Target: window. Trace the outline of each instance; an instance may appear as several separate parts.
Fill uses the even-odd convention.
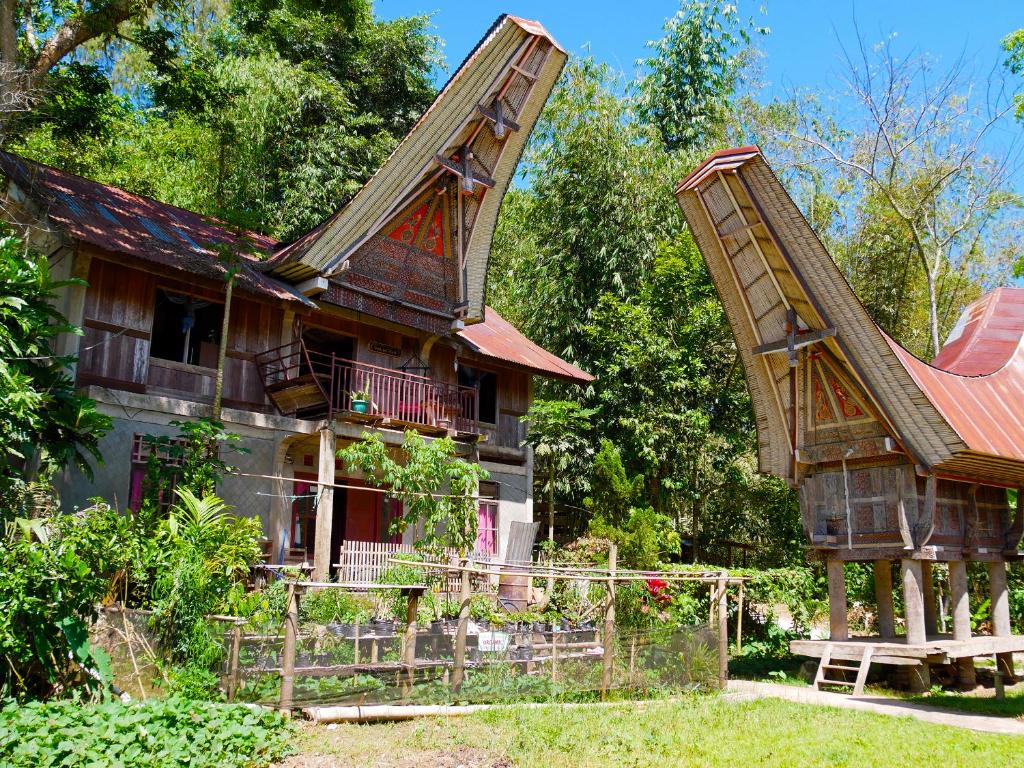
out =
[[[498,551],[498,484],[491,482],[481,482],[478,494],[480,498],[478,509],[478,532],[475,552],[482,554],[496,555]]]
[[[479,405],[479,421],[488,424],[497,424],[497,375],[492,372],[478,369],[468,366],[460,365],[458,371],[458,383],[463,386],[477,388]],[[462,414],[467,418],[472,418],[473,414]]]
[[[157,289],[150,356],[155,358],[213,368],[217,366],[219,339],[223,318],[223,305],[166,290]]]
[[[129,506],[131,510],[137,512],[141,507],[145,490],[145,479],[149,459],[155,447],[140,434],[134,434],[132,445],[129,497]],[[177,480],[177,474],[172,476],[171,487],[163,490],[160,495],[158,503],[161,508],[167,508],[173,500],[173,490]],[[179,467],[182,459],[169,456],[165,448],[158,448],[158,455],[160,460],[170,467]],[[170,441],[173,446],[183,447],[185,443],[182,439],[175,439]]]

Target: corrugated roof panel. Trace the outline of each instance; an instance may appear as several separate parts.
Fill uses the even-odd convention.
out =
[[[588,383],[594,380],[594,376],[542,348],[527,338],[495,310],[488,306],[485,310],[484,321],[464,328],[456,334],[480,355],[528,369],[537,374],[581,383]]]

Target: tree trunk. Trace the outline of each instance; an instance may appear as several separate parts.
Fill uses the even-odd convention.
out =
[[[0,64],[15,65],[18,59],[16,12],[17,6],[16,0],[0,0]]]
[[[940,349],[939,328],[937,305],[936,273],[930,270],[926,274],[926,279],[928,292],[929,312],[929,322],[932,350],[932,356],[937,355]]]
[[[211,416],[213,420],[219,422],[221,418],[224,372],[228,337],[234,280],[235,276],[232,272],[227,281],[220,343],[218,350],[218,360],[215,379],[215,389]]]

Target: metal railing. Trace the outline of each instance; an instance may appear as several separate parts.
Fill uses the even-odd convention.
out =
[[[426,377],[355,361],[329,354],[311,350],[300,340],[255,355],[254,359],[267,388],[278,391],[293,386],[317,387],[322,395],[322,405],[301,409],[305,411],[321,411],[329,418],[355,413],[353,393],[364,392],[370,396],[366,416],[384,418],[419,427],[441,428],[450,427],[459,432],[478,433],[479,410],[477,389],[449,383]]]

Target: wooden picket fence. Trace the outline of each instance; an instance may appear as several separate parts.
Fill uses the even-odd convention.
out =
[[[372,584],[380,582],[382,574],[391,566],[389,559],[403,555],[415,554],[417,550],[412,545],[383,542],[373,542],[346,540],[341,545],[337,562],[338,571],[337,580],[342,583],[359,584]],[[452,573],[448,577],[442,591],[454,594],[458,593],[460,588],[458,574]],[[442,562],[457,564],[459,555],[455,549],[445,549]]]

